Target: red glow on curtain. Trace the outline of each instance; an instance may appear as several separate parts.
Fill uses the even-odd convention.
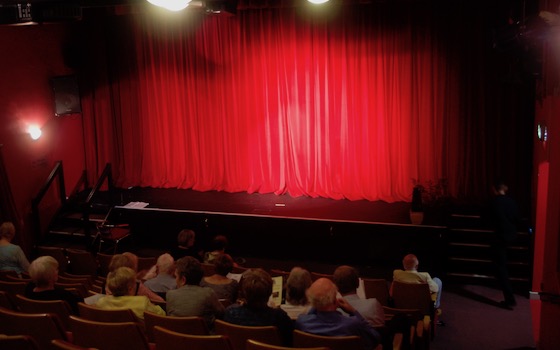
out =
[[[91,169],[113,162],[118,187],[141,186],[190,188],[201,191],[214,190],[288,194],[298,196],[396,201],[410,200],[412,179],[424,181],[448,178],[452,195],[472,186],[473,176],[467,169],[473,161],[462,159],[464,143],[476,138],[476,132],[463,136],[463,128],[468,125],[462,103],[461,73],[456,62],[457,52],[447,46],[450,40],[435,27],[451,26],[451,22],[439,23],[443,19],[425,18],[416,20],[413,12],[367,11],[346,9],[331,21],[303,17],[294,9],[240,11],[236,17],[191,17],[180,22],[156,20],[145,15],[111,25],[107,30],[105,47],[98,50],[91,76],[93,93],[84,99],[84,116],[90,116],[88,142],[92,145],[87,159]]]

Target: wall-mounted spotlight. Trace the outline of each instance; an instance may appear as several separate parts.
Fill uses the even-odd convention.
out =
[[[322,4],[327,2],[330,0],[306,0],[309,2],[313,4]]]
[[[35,140],[39,139],[41,137],[42,133],[42,132],[39,126],[35,125],[30,125],[27,130],[27,131],[32,139]]]
[[[537,136],[538,140],[542,142],[546,142],[548,138],[548,132],[546,124],[543,122],[541,122],[537,124]]]
[[[162,7],[168,10],[173,11],[180,11],[184,9],[188,6],[191,1],[192,0],[146,0],[156,6]]]

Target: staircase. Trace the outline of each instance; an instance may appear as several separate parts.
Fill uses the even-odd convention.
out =
[[[496,286],[490,244],[493,232],[486,227],[482,221],[480,215],[454,213],[450,217],[446,240],[447,244],[447,280],[452,282],[470,284],[479,284]],[[518,232],[516,240],[508,246],[508,266],[509,278],[514,289],[519,292],[526,292],[530,289],[532,270],[532,237],[526,232]]]

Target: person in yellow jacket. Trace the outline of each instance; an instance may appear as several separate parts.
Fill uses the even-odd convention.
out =
[[[100,308],[109,310],[122,309],[131,309],[140,320],[144,320],[144,310],[161,315],[166,315],[165,311],[159,306],[152,304],[148,297],[135,295],[136,283],[136,272],[132,269],[128,267],[120,267],[107,275],[106,290],[108,295],[98,300],[95,305]]]

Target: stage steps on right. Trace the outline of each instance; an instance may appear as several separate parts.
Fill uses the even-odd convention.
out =
[[[446,240],[447,246],[447,254],[446,278],[448,282],[467,284],[479,284],[496,286],[494,265],[492,260],[491,244],[494,232],[483,222],[480,215],[470,213],[466,214],[455,213],[450,216]],[[516,240],[508,246],[508,270],[510,279],[514,288],[518,291],[528,291],[531,283],[532,265],[532,237],[526,232],[518,232]]]

